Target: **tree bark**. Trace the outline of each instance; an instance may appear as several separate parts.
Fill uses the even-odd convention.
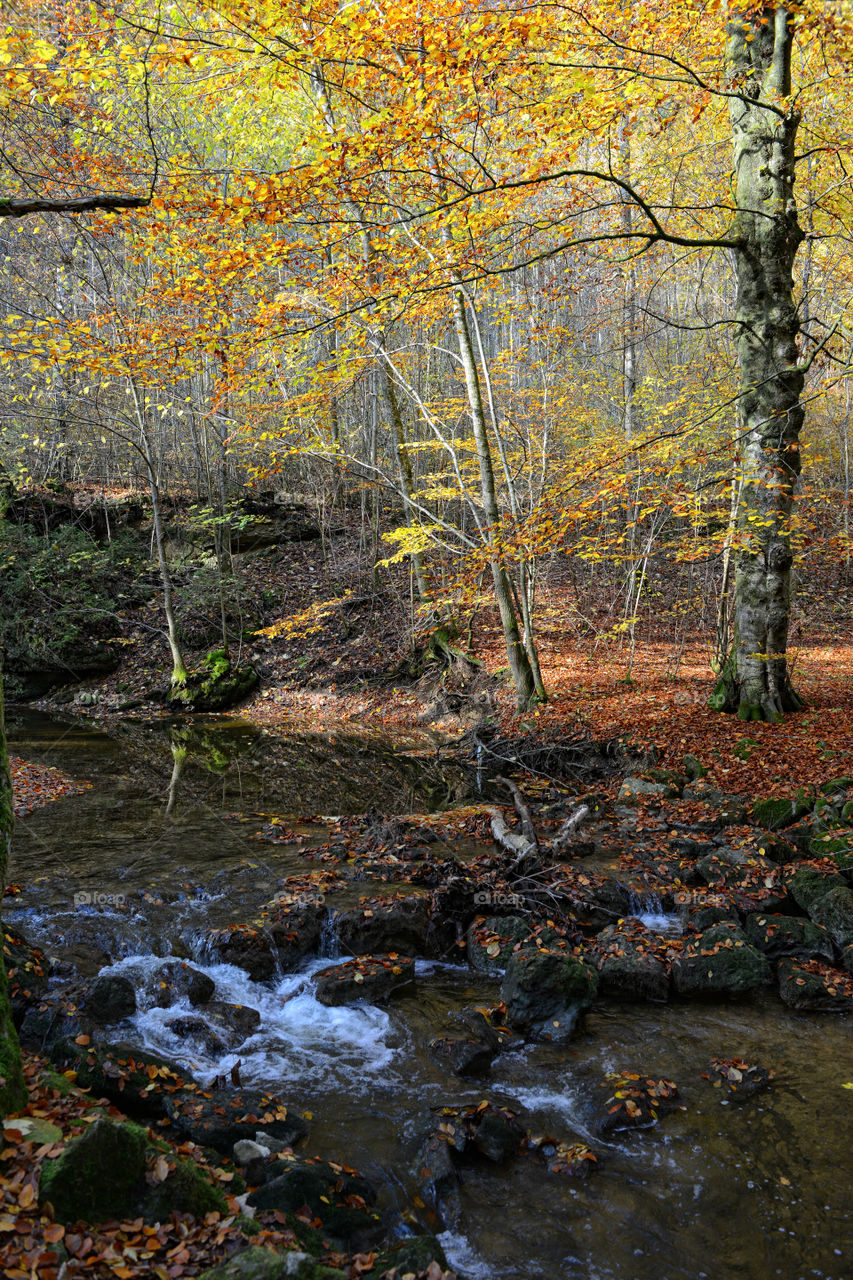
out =
[[[805,417],[801,397],[804,375],[798,363],[798,318],[794,300],[793,264],[802,238],[794,195],[795,143],[800,116],[789,103],[793,28],[785,6],[733,7],[729,13],[728,62],[737,210],[737,351],[740,370],[739,428],[742,486],[734,596],[733,646],[710,704],[718,710],[735,711],[741,719],[774,721],[803,705],[792,688],[786,656],[791,599],[790,521],[794,487],[800,470],[799,435]]]

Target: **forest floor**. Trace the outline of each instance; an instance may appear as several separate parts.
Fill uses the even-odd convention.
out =
[[[236,584],[244,630],[235,660],[254,664],[262,680],[256,693],[233,713],[272,727],[320,730],[347,726],[444,743],[487,721],[503,735],[587,733],[596,740],[621,736],[655,744],[660,764],[680,766],[685,753],[695,754],[728,791],[759,794],[811,784],[853,768],[853,590],[832,564],[813,563],[799,590],[793,617],[790,652],[795,686],[808,705],[781,726],[745,723],[709,710],[706,700],[713,686],[711,640],[715,603],[713,574],[688,578],[665,564],[651,567],[647,603],[636,623],[634,652],[619,625],[621,603],[612,576],[597,566],[572,567],[562,556],[543,567],[538,644],[549,701],[524,714],[517,713],[495,610],[482,598],[470,620],[463,614],[455,644],[482,663],[477,704],[440,668],[417,665],[432,624],[413,609],[407,567],[398,565],[376,577],[364,569],[355,528],[332,540],[296,542],[238,558]],[[164,688],[169,664],[158,593],[145,604],[121,613],[121,665],[111,677],[84,686],[98,697],[85,713],[110,716],[120,707],[137,706],[151,688]],[[218,643],[214,624],[199,647],[198,617],[187,619],[198,641],[187,657],[196,664]],[[63,689],[46,701],[59,706],[74,693]]]

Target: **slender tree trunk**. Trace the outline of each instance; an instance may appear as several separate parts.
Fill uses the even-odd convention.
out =
[[[132,378],[130,382],[142,442],[152,504],[154,536],[163,590],[163,606],[167,624],[167,632],[172,661],[171,687],[173,691],[184,687],[187,679],[187,671],[180,645],[172,598],[172,582],[165,550],[162,522],[160,491],[154,461],[150,436],[144,418],[144,408]]]
[[[464,295],[460,288],[453,293],[453,314],[465,379],[479,466],[481,495],[489,536],[493,538],[499,533],[499,512],[494,472],[475,357],[466,315]],[[509,579],[499,553],[494,547],[489,558],[496,601],[501,620],[509,663],[517,694],[519,708],[523,709],[530,705],[536,695],[536,685],[532,668],[520,632]]]
[[[718,710],[736,711],[740,719],[774,721],[803,705],[791,686],[786,656],[790,611],[792,558],[790,530],[794,486],[800,471],[799,434],[805,417],[801,397],[804,375],[798,363],[798,318],[794,300],[793,263],[803,237],[794,197],[795,145],[799,116],[789,103],[793,26],[784,6],[742,7],[742,0],[729,11],[728,46],[739,246],[735,253],[737,277],[738,358],[740,369],[739,427],[742,464],[742,490],[734,597],[733,649],[710,703]]]

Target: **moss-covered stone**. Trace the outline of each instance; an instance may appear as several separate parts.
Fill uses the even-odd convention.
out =
[[[801,798],[768,798],[754,802],[750,813],[750,819],[754,824],[770,831],[775,831],[793,825],[810,812],[810,805]]]
[[[376,1258],[373,1269],[369,1273],[365,1280],[381,1280],[382,1276],[389,1272],[396,1276],[419,1275],[427,1271],[431,1263],[436,1262],[443,1272],[449,1266],[440,1242],[433,1235],[420,1235],[405,1239],[380,1253]]]
[[[507,1006],[507,1019],[511,1026],[531,1036],[561,1042],[569,1038],[585,1012],[591,1005],[598,988],[598,973],[573,956],[555,952],[533,951],[513,955],[507,967],[500,994]]]
[[[834,887],[827,893],[816,899],[810,906],[809,915],[815,923],[824,927],[841,949],[853,943],[853,891],[844,885]]]
[[[676,991],[684,995],[697,995],[744,994],[770,982],[772,976],[770,966],[765,956],[749,943],[742,930],[735,926],[719,924],[706,931],[688,945],[673,964],[672,973]]]
[[[346,1272],[322,1264],[309,1254],[300,1251],[276,1252],[266,1248],[252,1246],[203,1273],[199,1280],[345,1280]]]
[[[372,1208],[377,1194],[368,1182],[356,1174],[343,1172],[341,1168],[320,1160],[296,1161],[283,1173],[264,1184],[250,1195],[249,1204],[257,1210],[274,1210],[291,1215],[299,1212],[306,1204],[322,1225],[322,1237],[336,1241],[348,1248],[360,1249],[373,1243],[382,1236],[384,1230],[380,1217]]]
[[[690,781],[695,781],[708,776],[708,770],[696,756],[691,753],[687,753],[683,758],[684,769],[687,776]]]
[[[843,792],[853,787],[853,777],[845,775],[830,780],[822,784],[820,788],[821,793],[826,796],[832,796],[840,792]]]
[[[44,1165],[40,1185],[40,1204],[52,1204],[57,1221],[65,1223],[84,1221],[92,1223],[141,1215],[148,1221],[164,1220],[173,1211],[202,1216],[209,1212],[227,1213],[227,1203],[221,1192],[211,1184],[202,1170],[191,1161],[179,1159],[165,1144],[153,1142],[143,1127],[129,1123],[120,1123],[101,1118],[95,1121],[82,1136],[73,1140],[58,1158]],[[168,1170],[164,1178],[146,1180],[146,1171],[161,1156],[166,1156]]]
[[[794,873],[788,881],[787,888],[791,897],[803,911],[811,916],[811,907],[814,902],[832,889],[847,886],[843,876],[837,872],[819,870],[811,867],[804,867]]]
[[[250,666],[234,667],[227,652],[218,648],[207,655],[200,670],[189,674],[181,684],[173,687],[168,697],[169,705],[179,709],[210,712],[224,710],[235,705],[246,698],[257,686],[259,679],[257,672]]]
[[[479,972],[494,972],[504,970],[517,943],[523,943],[530,935],[530,924],[517,916],[497,915],[476,919],[469,927],[466,934],[466,951],[470,965]]]
[[[826,929],[807,919],[778,914],[756,913],[749,916],[745,923],[745,934],[751,944],[773,961],[785,956],[806,960],[816,958],[832,959],[834,953],[832,939]]]

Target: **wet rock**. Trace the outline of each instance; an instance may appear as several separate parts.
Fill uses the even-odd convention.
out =
[[[507,1018],[510,1026],[532,1037],[562,1042],[569,1038],[583,1015],[590,1006],[597,990],[598,980],[596,972],[573,956],[552,952],[537,951],[520,953],[511,957],[500,992],[507,1008]]]
[[[499,972],[504,970],[516,945],[521,944],[530,936],[530,923],[518,916],[503,915],[499,916],[478,917],[471,924],[466,933],[466,951],[469,963],[478,972]]]
[[[493,1108],[485,1108],[479,1115],[471,1140],[475,1149],[492,1163],[503,1164],[518,1152],[523,1136],[521,1129],[514,1116],[509,1112]]]
[[[745,934],[749,942],[771,960],[777,960],[784,956],[800,959],[824,958],[832,959],[834,952],[832,940],[825,929],[804,918],[775,914],[756,913],[747,917],[744,927]]]
[[[13,1017],[16,1026],[20,1026],[26,1011],[41,1001],[48,986],[47,965],[43,951],[28,943],[20,933],[4,924],[3,929],[3,953]]]
[[[436,1265],[443,1273],[449,1266],[440,1242],[432,1235],[420,1235],[408,1238],[382,1251],[376,1258],[369,1280],[389,1274],[395,1277],[418,1276],[429,1272],[429,1267]]]
[[[182,1089],[186,1083],[180,1068],[164,1059],[127,1044],[96,1046],[88,1042],[80,1045],[74,1038],[67,1038],[55,1045],[51,1056],[59,1066],[75,1068],[77,1085],[88,1090],[96,1097],[105,1097],[120,1107],[122,1111],[150,1119],[161,1119],[166,1113],[166,1099],[170,1093]]]
[[[813,903],[832,889],[846,887],[846,881],[840,873],[833,871],[816,869],[812,867],[803,867],[792,875],[787,882],[788,892],[798,906],[808,914]]]
[[[719,924],[706,931],[685,947],[681,955],[674,961],[672,971],[676,991],[684,995],[744,994],[770,982],[772,977],[770,966],[764,955],[749,944],[742,930],[735,926]]]
[[[523,1047],[524,1038],[506,1025],[506,1005],[500,1004],[490,1009],[478,1006],[466,1006],[461,1012],[460,1017],[471,1033],[471,1038],[483,1043],[496,1053]]]
[[[155,1006],[166,1008],[180,1000],[187,999],[192,1006],[202,1005],[211,1000],[215,993],[215,983],[208,975],[183,961],[173,960],[162,966],[155,975]]]
[[[386,955],[368,955],[333,966],[313,976],[317,1001],[328,1006],[346,1005],[361,1000],[376,1004],[383,1002],[414,982],[414,961],[396,954]]]
[[[757,1064],[751,1064],[740,1058],[718,1058],[714,1057],[703,1075],[715,1086],[722,1089],[727,1097],[734,1093],[739,1097],[750,1096],[766,1088],[775,1076],[775,1071],[764,1068]]]
[[[261,1016],[255,1009],[242,1005],[219,1001],[210,1001],[203,1008],[203,1015],[226,1043],[231,1047],[236,1047],[256,1032],[261,1022]]]
[[[242,1139],[234,1144],[233,1155],[236,1162],[241,1165],[247,1165],[256,1159],[264,1159],[271,1153],[270,1148],[251,1139]]]
[[[773,831],[793,826],[810,813],[811,805],[803,795],[796,798],[769,798],[755,801],[750,812],[750,818],[754,825]]]
[[[56,1059],[56,1055],[63,1052],[67,1042],[81,1035],[90,1036],[95,1027],[79,1010],[75,999],[60,991],[54,998],[41,1000],[38,1004],[27,1003],[19,1028],[19,1037],[22,1045]]]
[[[454,1157],[456,1146],[455,1124],[450,1123],[433,1131],[425,1138],[419,1150],[413,1166],[413,1173],[425,1205],[436,1217],[439,1222],[458,1222],[461,1216],[461,1201],[459,1191],[459,1178]],[[464,1132],[460,1137],[464,1150],[465,1140]]]
[[[200,1015],[179,1015],[167,1021],[165,1025],[178,1039],[191,1041],[200,1046],[204,1052],[211,1056],[220,1056],[226,1052],[226,1043]]]
[[[360,1250],[369,1246],[382,1236],[384,1228],[380,1217],[372,1208],[376,1201],[376,1192],[368,1182],[354,1171],[337,1164],[317,1159],[296,1163],[284,1173],[268,1182],[249,1196],[248,1204],[257,1210],[275,1210],[287,1214],[295,1214],[307,1205],[315,1218],[320,1220],[323,1237],[339,1242],[346,1248]]]
[[[201,1091],[184,1089],[167,1095],[164,1100],[165,1113],[175,1131],[199,1145],[211,1147],[226,1154],[231,1153],[237,1141],[255,1137],[257,1132],[264,1132],[292,1146],[306,1136],[308,1130],[304,1119],[289,1111],[279,1099],[256,1090],[243,1089],[235,1091],[223,1089]]]
[[[343,949],[355,955],[386,954],[392,952],[409,957],[429,957],[441,953],[441,945],[431,926],[429,898],[423,896],[407,896],[386,904],[380,901],[368,902],[362,907],[340,913],[336,920],[338,936]]]
[[[90,1223],[141,1216],[148,1221],[163,1220],[172,1210],[201,1216],[209,1212],[227,1213],[225,1198],[193,1162],[179,1159],[165,1144],[157,1145],[150,1140],[145,1129],[132,1124],[98,1118],[81,1137],[73,1140],[57,1159],[44,1163],[40,1186],[40,1205],[51,1204],[57,1221],[68,1224],[83,1220]]]
[[[673,1081],[666,1079],[656,1080],[630,1072],[609,1072],[601,1082],[601,1087],[607,1091],[607,1097],[599,1104],[594,1122],[594,1130],[602,1136],[627,1129],[646,1128],[654,1126],[662,1116],[678,1107],[678,1090]]]
[[[783,957],[778,966],[779,994],[783,1002],[793,1008],[807,1011],[853,1013],[853,980],[847,972],[813,961],[803,962]]]
[[[247,972],[252,981],[268,981],[280,970],[291,970],[304,956],[318,950],[327,910],[319,903],[304,904],[272,904],[257,921],[230,926],[211,932],[208,944],[212,952],[223,962],[233,964]]]
[[[674,901],[683,928],[703,932],[717,924],[726,923],[739,924],[740,916],[729,894],[715,892],[711,890],[683,890],[674,893]]]
[[[450,1037],[440,1037],[430,1041],[429,1050],[433,1058],[442,1066],[461,1077],[486,1074],[498,1052],[496,1046],[485,1043],[481,1040]]]
[[[528,1134],[523,1145],[526,1152],[536,1157],[549,1174],[585,1177],[598,1165],[598,1157],[587,1144],[580,1142],[571,1142],[546,1136]]]
[[[135,993],[132,983],[125,977],[118,975],[106,975],[96,979],[82,999],[81,1004],[84,1015],[97,1025],[108,1025],[122,1020],[133,1015],[136,1011],[137,1005]]]
[[[631,922],[624,925],[610,926],[597,935],[588,957],[598,970],[600,987],[603,991],[656,1001],[664,1001],[668,999],[670,982],[667,967],[652,951],[662,940],[648,931],[638,922]]]
[[[808,913],[814,923],[826,929],[841,950],[853,942],[853,892],[845,886],[836,886],[827,893],[812,901]]]

